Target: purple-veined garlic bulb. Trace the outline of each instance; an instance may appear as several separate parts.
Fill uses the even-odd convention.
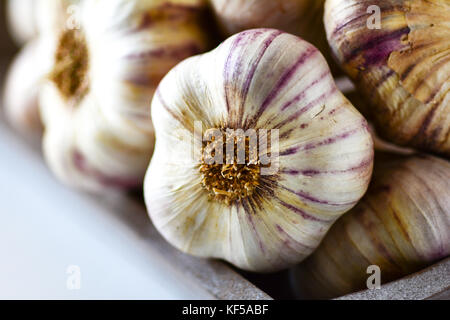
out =
[[[376,2],[369,0],[327,0],[325,7],[325,23],[329,42],[335,56],[345,71],[355,82],[367,105],[364,108],[376,126],[378,134],[384,138],[398,144],[450,157],[450,0],[381,0]]]
[[[92,192],[103,192],[112,189],[126,189],[141,186],[153,150],[154,135],[150,111],[150,102],[156,87],[163,76],[175,65],[183,59],[206,50],[208,46],[208,39],[202,27],[203,15],[206,5],[202,0],[90,0],[49,2],[44,10],[55,12],[65,8],[66,19],[54,13],[53,18],[40,24],[42,36],[52,40],[52,68],[40,92],[40,107],[45,130],[43,144],[45,157],[50,167],[59,179],[68,185]],[[71,12],[66,9],[70,6],[76,9]]]
[[[152,103],[152,109],[156,138],[155,150],[144,183],[144,194],[149,214],[155,226],[170,243],[179,249],[195,256],[221,258],[243,269],[260,272],[276,271],[296,264],[313,252],[334,221],[356,204],[366,191],[372,173],[373,145],[366,121],[337,88],[324,58],[314,46],[295,36],[273,29],[256,29],[243,32],[231,37],[211,52],[187,59],[171,70],[158,87]]]
[[[374,177],[367,193],[358,205],[336,222],[330,230],[316,251],[307,259],[292,271],[293,284],[301,298],[333,298],[367,288],[367,282],[372,273],[368,273],[368,266],[379,267],[380,282],[385,283],[415,272],[450,255],[450,162],[429,155],[398,155],[383,153],[376,153]]]

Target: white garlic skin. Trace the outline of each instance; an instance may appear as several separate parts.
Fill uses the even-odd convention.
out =
[[[40,106],[45,128],[43,145],[45,157],[50,168],[61,181],[70,186],[90,192],[103,193],[112,190],[124,190],[141,186],[154,147],[154,135],[150,112],[150,102],[156,86],[168,70],[184,58],[206,50],[209,43],[196,17],[205,10],[203,1],[195,0],[154,1],[146,0],[95,0],[80,2],[80,28],[88,53],[88,70],[85,79],[87,90],[83,96],[65,97],[53,80],[47,79],[40,94]],[[45,27],[45,36],[52,39],[54,57],[60,36],[68,29],[65,21],[57,31],[53,24]],[[74,1],[61,1],[67,6]]]
[[[240,33],[230,38],[213,51],[187,59],[170,71],[159,86],[152,103],[152,108],[156,137],[155,151],[144,182],[144,194],[149,215],[159,232],[174,246],[184,252],[197,256],[223,259],[242,269],[258,272],[277,271],[302,261],[316,248],[327,231],[337,218],[354,206],[366,191],[371,175],[373,159],[373,143],[365,120],[336,87],[326,61],[316,48],[297,37],[272,29],[255,29]],[[194,121],[202,121],[204,132],[211,128],[280,129],[280,167],[277,174],[261,178],[254,194],[228,204],[211,199],[202,185],[203,179],[199,163],[192,154]]]
[[[29,41],[38,35],[37,19],[36,12],[36,8],[42,0],[7,0],[7,17],[8,29],[13,39],[18,45],[22,45]],[[47,3],[47,0],[43,1]]]
[[[50,68],[50,61],[45,59],[46,56],[45,51],[46,44],[39,39],[35,39],[22,48],[10,66],[6,79],[3,95],[3,105],[6,118],[9,124],[20,133],[27,138],[37,142],[39,141],[43,130],[39,113],[38,100],[39,89],[42,84],[43,79]]]

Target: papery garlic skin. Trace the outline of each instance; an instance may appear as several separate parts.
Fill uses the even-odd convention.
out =
[[[211,0],[212,7],[218,18],[220,24],[226,34],[231,35],[239,32],[243,30],[258,27],[270,27],[282,30],[294,34],[305,33],[308,31],[312,33],[318,30],[306,30],[305,26],[311,26],[311,21],[307,20],[320,16],[325,0],[281,0],[277,1],[269,0]]]
[[[12,37],[17,44],[22,45],[36,37],[38,34],[37,20],[36,9],[40,2],[49,0],[8,0],[6,8],[7,8],[7,15],[8,29]]]
[[[39,89],[46,74],[50,70],[51,62],[47,57],[46,47],[46,43],[39,39],[35,39],[22,48],[10,66],[6,79],[3,95],[3,102],[4,112],[7,120],[10,125],[24,136],[37,142],[40,138],[42,133],[42,125],[39,113],[38,100]]]
[[[325,31],[323,20],[323,14],[325,0],[217,0],[210,0],[214,12],[223,34],[230,36],[244,30],[256,28],[272,28],[281,30],[296,35],[313,44],[322,52],[332,68],[333,73],[339,71],[332,58],[327,41]]]
[[[200,26],[200,19],[204,9],[203,1],[195,0],[158,1],[142,0],[94,0],[80,2],[80,29],[68,30],[66,23],[52,36],[52,27],[44,27],[46,35],[53,38],[54,72],[42,89],[40,96],[41,111],[45,127],[44,153],[50,167],[60,180],[69,185],[92,192],[106,192],[110,189],[126,189],[140,186],[153,150],[154,136],[150,112],[150,102],[155,89],[162,77],[182,59],[206,50],[208,46],[208,40]],[[79,66],[76,72],[85,75],[80,79],[73,78],[72,86],[59,82],[71,73],[58,72],[59,65],[56,54],[62,42],[77,43]],[[65,92],[62,88],[72,88],[74,92]]]
[[[367,269],[371,264],[380,267],[382,283],[389,282],[417,271],[450,255],[450,163],[442,159],[425,155],[405,156],[377,153],[372,184],[362,201],[353,209],[335,223],[315,253],[293,270],[294,284],[302,298],[330,298],[340,296],[363,289],[367,289],[366,282],[369,276]]]
[[[337,89],[325,60],[315,47],[295,36],[272,29],[254,29],[237,34],[209,53],[187,59],[170,71],[162,81],[152,102],[152,112],[157,140],[154,153],[144,184],[144,194],[149,214],[155,226],[173,246],[195,256],[221,258],[245,270],[268,272],[283,269],[302,260],[314,250],[328,229],[339,216],[354,206],[365,192],[371,176],[373,153],[373,145],[365,120]],[[191,151],[194,138],[195,121],[202,121],[204,132],[210,128],[228,129],[279,129],[280,145],[279,169],[275,174],[260,177],[253,194],[227,204],[211,198],[202,182],[201,166]]]
[[[347,1],[343,0],[327,0],[325,7],[325,23],[329,42],[334,54],[347,73],[354,81],[366,99],[367,108],[380,136],[401,145],[408,146],[450,157],[450,30],[449,26],[450,2],[446,0],[383,0],[375,2],[368,0]],[[368,21],[375,13],[367,11],[370,6],[375,4],[381,9],[381,29],[368,29]]]

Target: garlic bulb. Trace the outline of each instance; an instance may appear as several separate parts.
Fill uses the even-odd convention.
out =
[[[302,297],[311,298],[328,298],[335,297],[366,288],[366,282],[370,275],[366,272],[369,265],[379,266],[381,273],[381,281],[385,283],[417,271],[430,264],[448,256],[450,252],[450,163],[441,159],[426,155],[406,156],[381,155],[377,153],[373,180],[368,192],[361,202],[334,225],[326,236],[317,250],[306,260],[293,270],[294,283]]]
[[[25,136],[36,141],[40,138],[42,131],[42,126],[39,114],[38,101],[38,96],[39,88],[48,68],[45,63],[41,58],[45,53],[45,43],[36,39],[27,44],[19,53],[11,65],[7,76],[4,90],[3,103],[5,114],[9,124]]]
[[[223,32],[227,37],[241,31],[254,28],[273,28],[282,30],[301,37],[305,40],[315,45],[324,55],[331,65],[333,73],[339,70],[335,65],[330,52],[326,37],[323,19],[324,4],[325,0],[221,0],[210,0],[219,24]]]
[[[258,27],[270,27],[280,29],[293,34],[304,34],[316,32],[317,30],[307,28],[315,24],[320,27],[323,14],[323,7],[325,0],[279,0],[275,1],[271,0],[211,0],[212,7],[224,32],[229,35],[234,34],[243,30]]]
[[[158,88],[152,103],[152,112],[157,140],[154,154],[144,182],[144,193],[149,214],[156,227],[171,244],[183,251],[197,256],[222,258],[243,269],[264,272],[279,270],[301,261],[315,249],[328,229],[339,216],[354,206],[365,192],[371,176],[373,152],[373,145],[365,120],[338,90],[325,60],[315,47],[295,36],[272,29],[254,29],[237,34],[209,53],[187,59],[169,72]],[[226,156],[221,144],[226,142]]]
[[[354,80],[370,106],[367,107],[380,135],[385,138],[398,144],[416,148],[450,157],[450,30],[449,26],[450,2],[446,0],[381,0],[376,2],[365,0],[327,0],[325,7],[325,21],[328,38],[334,54],[350,77]],[[377,27],[377,7],[380,11],[380,22]]]
[[[7,15],[8,29],[16,43],[20,45],[24,44],[28,41],[34,38],[38,34],[36,8],[42,0],[7,0]]]
[[[154,136],[150,113],[150,102],[155,89],[161,78],[176,64],[183,59],[208,49],[208,40],[199,23],[205,6],[202,0],[174,0],[170,1],[154,0],[98,0],[79,2],[78,21],[65,20],[55,13],[48,23],[42,23],[42,36],[52,39],[52,70],[40,93],[40,107],[45,128],[44,143],[44,153],[51,169],[65,183],[88,191],[99,192],[111,189],[125,189],[141,185],[154,146]],[[47,2],[47,10],[55,12],[78,1],[65,1]],[[56,29],[59,20],[62,24]]]

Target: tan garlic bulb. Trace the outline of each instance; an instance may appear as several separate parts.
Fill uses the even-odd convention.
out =
[[[367,271],[368,266],[374,265],[380,268],[381,282],[385,283],[415,272],[428,265],[450,255],[450,163],[442,159],[424,155],[406,156],[376,153],[376,157],[373,180],[368,192],[358,205],[336,222],[326,236],[317,250],[307,259],[293,270],[294,284],[302,298],[332,298],[367,288],[366,282],[370,275]]]
[[[46,44],[38,39],[32,41],[23,47],[11,65],[7,74],[3,95],[3,106],[5,115],[7,120],[10,125],[24,136],[37,142],[39,141],[42,133],[42,126],[39,114],[38,99],[39,88],[42,84],[43,79],[49,67],[41,58],[46,55]]]
[[[7,16],[8,30],[12,37],[17,44],[22,45],[36,37],[38,34],[37,20],[36,9],[40,2],[49,0],[7,0],[7,6],[6,4],[7,13],[6,18]]]
[[[273,29],[255,29],[242,32],[230,38],[213,51],[187,59],[170,71],[158,88],[152,103],[152,115],[157,139],[154,153],[144,184],[144,193],[149,214],[155,226],[173,246],[195,256],[221,258],[245,270],[268,272],[282,269],[299,262],[311,253],[337,218],[354,206],[366,191],[372,172],[373,144],[365,120],[336,87],[326,61],[317,49],[298,37]]]
[[[401,145],[408,146],[450,157],[450,30],[449,26],[450,2],[446,0],[381,0],[376,2],[365,0],[327,0],[325,7],[325,21],[328,39],[334,54],[347,73],[354,81],[365,98],[370,116],[377,128],[378,133],[384,138]]]
[[[115,0],[80,1],[76,11],[67,13],[66,19],[54,13],[78,1],[61,1],[47,2],[47,7],[41,10],[53,12],[52,18],[41,24],[41,36],[52,40],[52,67],[40,94],[40,107],[45,129],[43,146],[45,156],[50,167],[60,180],[72,186],[90,191],[99,192],[111,189],[127,189],[141,185],[153,150],[154,136],[150,113],[150,102],[158,82],[172,67],[185,58],[208,49],[208,40],[201,23],[205,5],[201,0]]]
[[[230,36],[238,32],[249,29],[258,28],[273,28],[282,30],[301,37],[305,40],[315,45],[324,55],[329,63],[331,63],[332,71],[338,71],[331,56],[326,37],[323,19],[324,4],[326,0],[210,0],[214,12],[222,31],[226,36]]]

